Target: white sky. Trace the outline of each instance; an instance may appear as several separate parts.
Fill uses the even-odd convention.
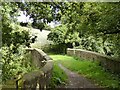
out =
[[[20,11],[20,16],[17,17],[19,18],[17,18],[19,22],[31,22],[32,24],[33,20],[29,18],[31,17],[29,16],[26,17],[26,12]],[[50,26],[52,27],[50,28],[55,28],[53,27],[57,26],[61,24],[59,22],[56,22],[56,23],[52,21],[52,22],[47,24]]]
[[[20,16],[17,17],[19,18],[17,18],[19,22],[32,22],[32,19],[30,19],[30,16],[27,16],[26,18],[26,12],[20,11]]]

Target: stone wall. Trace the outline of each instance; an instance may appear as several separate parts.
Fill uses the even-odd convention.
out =
[[[25,90],[44,90],[45,88],[49,88],[49,84],[51,79],[52,67],[52,61],[48,61],[43,68],[42,67],[40,71],[35,71],[25,74],[22,79],[22,84],[19,86],[17,87],[20,88],[20,87],[23,88]]]
[[[49,84],[51,77],[51,76],[53,65],[52,59],[45,53],[41,50],[39,49],[34,49],[30,48],[32,49],[25,49],[30,52],[31,52],[33,63],[33,65],[35,65],[39,67],[40,69],[39,71],[35,71],[25,74],[22,79],[22,83],[21,87],[25,89],[26,90],[37,89],[41,89],[39,90],[46,88],[50,87],[49,86]]]
[[[67,55],[74,56],[76,56],[83,59],[88,60],[97,61],[95,60],[99,61],[101,66],[105,68],[105,70],[109,70],[110,72],[120,74],[120,59],[118,59],[104,55],[94,52],[80,49],[72,49],[68,48],[67,51]]]
[[[45,53],[42,50],[33,48],[27,48],[29,49],[25,49],[30,53],[31,53],[33,65],[34,65],[40,68],[39,70],[34,71],[27,73],[23,75],[21,75],[23,76],[19,78],[18,76],[17,79],[12,80],[12,84],[9,84],[2,86],[2,90],[7,90],[8,87],[12,89],[11,90],[15,89],[16,90],[43,90],[50,87],[49,86],[49,85],[51,77],[53,67],[53,63],[51,58]]]
[[[34,65],[40,68],[44,66],[46,64],[46,60],[47,61],[52,59],[45,53],[41,50],[39,49],[33,48],[29,48],[25,50],[29,51],[27,52],[31,52],[32,59],[33,65]]]

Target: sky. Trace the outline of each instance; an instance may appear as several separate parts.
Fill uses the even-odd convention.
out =
[[[26,12],[20,11],[20,16],[17,17],[19,18],[17,18],[19,22],[32,22],[32,19],[30,19],[30,16],[27,16],[26,18]]]
[[[31,17],[29,16],[26,17],[26,12],[20,11],[20,16],[17,17],[19,18],[17,18],[19,22],[25,22],[23,23],[27,22],[31,22],[32,24],[33,20],[29,18]],[[53,22],[47,24],[52,28],[55,28],[53,27],[57,26],[61,24],[59,22],[56,22],[56,23],[52,21]]]

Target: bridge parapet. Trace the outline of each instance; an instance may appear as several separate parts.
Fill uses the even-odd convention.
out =
[[[120,59],[111,57],[109,56],[103,55],[95,52],[79,49],[74,49],[68,48],[67,51],[67,55],[74,56],[78,56],[76,57],[81,58],[86,60],[99,61],[101,66],[105,68],[104,69],[109,71],[113,73],[120,74]]]
[[[40,71],[34,71],[27,74],[23,76],[22,82],[23,81],[22,85],[21,85],[23,89],[27,90],[36,89],[40,89],[38,90],[44,89],[49,87],[49,83],[51,78],[51,76],[53,65],[52,58],[50,58],[46,53],[45,54],[42,50],[38,49],[29,48],[25,50],[32,52],[31,53],[34,66],[35,65],[40,68]]]
[[[34,65],[36,66],[39,67],[39,70],[33,71],[25,74],[20,77],[18,77],[15,79],[11,81],[15,84],[10,85],[6,85],[2,87],[2,90],[5,90],[9,88],[19,90],[43,90],[47,88],[49,88],[50,78],[51,80],[51,75],[53,67],[53,63],[51,58],[45,53],[42,50],[34,48],[29,48],[25,49],[30,53],[31,53],[33,66]]]

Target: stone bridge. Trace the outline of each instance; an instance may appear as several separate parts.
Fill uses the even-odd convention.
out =
[[[41,50],[39,49],[33,48],[29,48],[25,50],[29,52],[27,53],[31,53],[33,65],[34,65],[40,68],[40,70],[35,71],[28,73],[24,75],[23,76],[23,77],[16,80],[15,81],[16,85],[15,86],[16,90],[20,89],[20,88],[24,90],[34,90],[38,89],[41,90],[49,88],[50,81],[52,76],[53,63],[52,58],[51,58],[45,53]],[[67,55],[74,56],[88,60],[97,61],[95,60],[99,61],[101,66],[107,70],[111,71],[109,72],[120,74],[120,63],[119,59],[117,59],[103,55],[93,52],[79,49],[72,49],[68,48],[67,51]],[[19,81],[22,80],[20,85],[19,86]],[[1,89],[4,90],[4,89],[5,88]]]

